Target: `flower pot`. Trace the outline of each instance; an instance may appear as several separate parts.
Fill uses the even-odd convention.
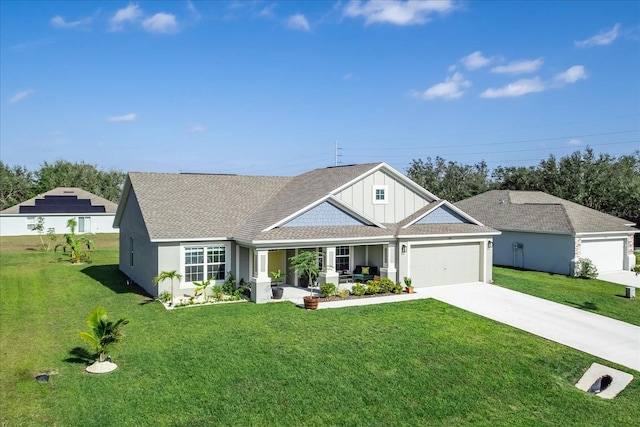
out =
[[[406,289],[407,293],[412,294],[410,293],[414,293],[414,287],[412,286],[407,286]]]
[[[275,286],[271,288],[272,292],[272,298],[275,299],[281,299],[283,296],[284,288],[279,286]]]
[[[316,310],[318,306],[319,301],[319,297],[313,296],[306,296],[303,298],[304,304],[304,308],[310,310]]]

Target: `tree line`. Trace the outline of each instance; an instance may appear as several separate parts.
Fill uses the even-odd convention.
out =
[[[83,162],[75,163],[63,160],[58,160],[53,163],[43,162],[38,170],[32,171],[22,166],[9,166],[0,160],[0,211],[58,187],[78,187],[104,198],[117,203],[120,197],[126,174],[117,170],[110,170],[106,171],[98,169],[95,165],[87,164]]]
[[[592,149],[588,148],[583,151],[578,151],[558,159],[552,155],[542,161],[536,166],[525,167],[519,166],[499,166],[491,172],[484,160],[471,166],[446,160],[440,157],[413,160],[407,170],[408,177],[439,197],[454,202],[491,190],[515,190],[542,191],[567,200],[640,224],[640,149],[633,154],[616,157],[606,154],[595,155]]]

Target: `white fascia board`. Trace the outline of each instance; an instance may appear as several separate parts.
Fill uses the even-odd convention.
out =
[[[65,217],[74,216],[76,217],[81,216],[83,217],[88,216],[92,217],[103,216],[114,216],[115,218],[116,213],[97,213],[93,212],[87,213],[82,213],[74,212],[72,213],[28,213],[6,214],[0,214],[0,217],[54,217]]]
[[[235,240],[225,237],[212,237],[208,238],[196,238],[178,239],[180,238],[172,239],[150,239],[150,242],[155,243],[185,243],[196,242],[219,241],[228,241]]]
[[[410,239],[429,238],[433,238],[437,237],[441,238],[454,237],[467,237],[471,238],[476,237],[490,236],[494,236],[502,234],[499,230],[495,232],[471,233],[462,233],[440,234],[427,234],[405,235],[398,235],[397,238],[400,239]]]
[[[386,229],[383,225],[355,211],[349,206],[334,196],[330,194],[305,207],[271,226],[261,231],[263,232],[267,232],[282,225],[327,201],[329,201],[335,205],[338,205],[350,214],[363,221],[376,226],[379,228]]]
[[[363,221],[376,226],[383,229],[386,229],[386,227],[373,219],[366,216],[356,211],[354,211],[352,207],[344,203],[344,202],[333,195],[331,195],[328,199],[334,204],[340,207],[349,214]]]
[[[507,232],[528,233],[535,234],[545,234],[560,235],[575,236],[575,234],[569,232],[557,231],[552,231],[532,230],[528,230],[512,229],[500,227],[490,226],[493,228],[499,229],[500,231]]]
[[[331,194],[336,194],[340,192],[359,181],[381,169],[383,169],[416,191],[432,201],[441,200],[439,198],[419,185],[384,162],[382,162],[371,169],[343,185],[332,191]]]
[[[442,199],[430,209],[406,225],[402,227],[404,229],[416,223],[435,210],[440,207],[444,205],[452,210],[459,215],[475,224],[475,225],[484,226],[481,222],[472,217],[468,214],[458,208],[450,202],[446,200]]]
[[[587,238],[591,237],[598,238],[602,238],[603,236],[612,235],[616,237],[634,235],[632,234],[640,233],[640,230],[634,230],[630,229],[629,231],[621,231],[599,232],[588,232],[576,233],[574,237]]]
[[[387,236],[360,237],[346,238],[323,238],[319,239],[297,240],[256,240],[249,242],[254,246],[277,245],[286,245],[292,247],[292,248],[313,246],[315,244],[336,242],[334,243],[345,243],[362,242],[369,243],[377,241],[381,243],[397,240],[396,236],[391,235]]]
[[[327,195],[306,206],[290,215],[270,226],[262,230],[261,232],[266,232],[278,227],[283,224],[291,220],[305,212],[317,206],[328,199],[331,195]]]

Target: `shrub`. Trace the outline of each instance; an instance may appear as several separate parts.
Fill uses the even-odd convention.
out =
[[[329,297],[335,295],[336,291],[336,286],[334,283],[328,282],[329,283],[325,283],[320,286],[320,290],[322,294],[323,297]]]
[[[337,294],[339,297],[344,299],[345,298],[349,295],[349,290],[347,289],[340,289],[337,293]]]
[[[232,272],[228,272],[227,277],[222,287],[222,292],[228,295],[232,295],[234,293],[236,286],[236,281],[234,276]]]
[[[380,282],[379,281],[369,280],[367,283],[365,293],[368,295],[372,295],[377,294],[381,292]]]
[[[400,283],[396,283],[393,288],[392,291],[394,294],[401,294],[403,291],[403,287]]]
[[[589,279],[592,278],[596,278],[598,274],[596,267],[590,259],[586,258],[581,258],[575,263],[574,272],[574,277]]]
[[[389,293],[393,292],[394,289],[396,284],[393,280],[387,277],[382,277],[379,282],[380,284],[380,292],[385,293]]]
[[[171,301],[171,293],[168,291],[164,291],[158,296],[158,300],[164,303],[169,303],[167,302]]]
[[[366,288],[364,284],[360,283],[355,283],[352,288],[351,292],[356,296],[361,296],[365,294]]]

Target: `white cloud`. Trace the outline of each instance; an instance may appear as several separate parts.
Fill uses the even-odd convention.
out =
[[[189,131],[192,133],[201,133],[205,131],[206,129],[203,125],[197,124],[193,124],[195,125],[190,126]]]
[[[308,32],[310,31],[310,26],[307,20],[303,14],[297,13],[292,15],[287,18],[287,26],[292,29],[300,30]]]
[[[60,15],[55,15],[50,21],[51,25],[56,28],[77,28],[89,25],[92,21],[94,17],[87,17],[80,19],[76,21],[67,21]]]
[[[518,97],[527,94],[545,91],[547,88],[545,84],[537,77],[530,79],[522,79],[498,89],[492,88],[487,89],[479,95],[484,98]]]
[[[342,76],[343,81],[344,80],[351,80],[353,78],[353,74],[351,73],[347,73]]]
[[[585,40],[575,42],[575,46],[580,48],[584,48],[596,46],[610,45],[619,35],[620,24],[616,23],[612,29],[607,31],[603,31]]]
[[[409,0],[405,1],[401,0],[373,0],[365,2],[358,0],[351,0],[345,7],[343,11],[344,16],[355,18],[364,16],[366,25],[377,23],[387,23],[395,25],[410,25],[423,24],[429,21],[429,15],[438,13],[443,14],[447,13],[457,8],[452,0]]]
[[[471,54],[462,58],[461,61],[464,66],[469,70],[474,70],[485,66],[489,64],[492,60],[491,58],[487,58],[483,56],[481,51],[476,51]]]
[[[531,73],[537,71],[541,66],[544,62],[542,58],[538,58],[534,60],[526,60],[514,61],[506,65],[498,66],[491,69],[491,73],[506,74],[516,74]]]
[[[112,116],[107,118],[107,121],[112,122],[124,122],[133,121],[137,119],[137,114],[135,113],[130,113],[125,115],[117,116]]]
[[[120,30],[125,23],[135,22],[141,17],[143,13],[137,4],[130,3],[126,8],[120,9],[113,16],[110,21],[112,31],[113,30]]]
[[[422,93],[414,91],[410,92],[414,96],[422,99],[431,100],[436,98],[453,99],[461,97],[464,93],[463,89],[471,86],[471,82],[465,79],[462,73],[456,72],[452,76],[448,77],[445,81],[437,84],[429,88]]]
[[[555,76],[554,80],[559,83],[574,83],[579,80],[586,79],[588,76],[583,65],[577,65],[571,67],[564,72],[560,73]]]
[[[568,143],[569,146],[576,146],[584,144],[582,143],[584,142],[580,139],[574,138],[569,140]]]
[[[200,13],[195,6],[192,1],[188,0],[187,1],[187,8],[195,21],[200,21],[201,17]]]
[[[161,33],[170,33],[178,31],[178,25],[175,16],[164,12],[161,12],[143,20],[142,23],[144,29],[150,32]]]
[[[12,104],[20,101],[34,94],[35,94],[35,90],[31,89],[23,91],[17,93],[12,97],[8,100],[8,103]]]
[[[272,4],[263,8],[259,11],[257,15],[260,17],[265,18],[269,18],[271,19],[276,17],[276,16],[273,10],[275,8],[276,4]]]

